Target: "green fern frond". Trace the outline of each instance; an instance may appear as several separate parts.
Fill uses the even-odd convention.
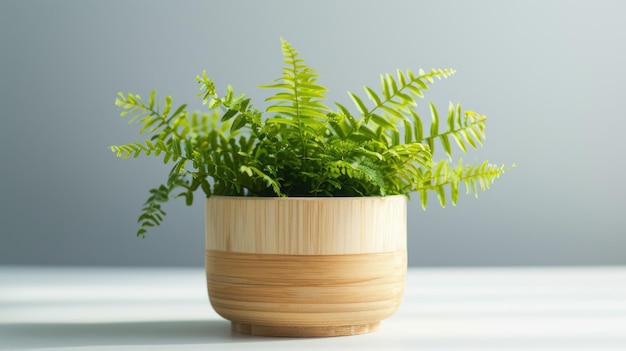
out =
[[[341,188],[352,188],[356,193],[363,194],[375,194],[383,196],[387,194],[383,176],[378,169],[365,159],[360,162],[350,162],[342,160],[338,160],[326,163],[324,170],[324,174],[329,178],[325,181],[333,180],[329,184],[334,187],[338,184],[345,184]]]
[[[267,124],[276,125],[286,134],[293,133],[299,140],[303,148],[301,157],[305,158],[309,156],[308,146],[311,144],[309,140],[318,140],[327,127],[329,108],[321,102],[326,99],[325,94],[327,90],[324,86],[317,84],[317,74],[313,68],[307,66],[299,56],[299,52],[294,49],[287,41],[281,39],[284,61],[286,65],[283,69],[283,74],[281,78],[276,79],[277,83],[270,85],[259,86],[263,88],[276,89],[280,91],[265,100],[274,103],[266,108],[266,112],[278,114],[275,118],[268,119]]]
[[[142,152],[148,155],[154,154],[155,157],[163,154],[163,159],[164,163],[168,163],[170,161],[177,161],[182,158],[188,160],[193,158],[186,140],[175,137],[171,137],[166,140],[158,140],[154,142],[145,139],[144,144],[137,142],[127,144],[110,146],[111,150],[116,153],[118,157],[129,158],[131,155],[135,158],[139,156]]]
[[[376,114],[379,114],[388,120],[392,121],[396,119],[405,119],[411,115],[411,111],[417,104],[416,100],[423,97],[423,91],[428,89],[428,85],[434,83],[434,78],[441,79],[449,77],[456,72],[451,69],[433,69],[427,73],[422,70],[416,76],[411,70],[403,71],[397,69],[397,79],[390,74],[381,75],[381,96],[376,93],[372,88],[365,86],[364,88],[369,100],[374,103],[373,107],[368,108],[359,96],[351,92],[349,94],[361,114],[365,119],[365,123],[368,123],[370,118]]]
[[[433,103],[429,103],[432,119],[430,133],[426,138],[420,135],[418,140],[427,143],[434,153],[436,141],[439,142],[447,156],[452,159],[451,138],[463,152],[467,152],[467,143],[472,149],[482,145],[485,138],[486,117],[472,111],[462,111],[460,104],[455,105],[450,102],[446,120],[447,129],[440,131],[441,119],[437,109]],[[419,125],[420,132],[415,132],[422,134],[421,129],[422,122],[416,114],[414,114],[413,124]]]
[[[473,194],[478,197],[479,190],[484,191],[490,188],[491,184],[506,171],[504,165],[497,166],[486,161],[479,165],[464,165],[460,159],[458,165],[451,167],[449,161],[445,160],[441,160],[434,165],[431,171],[424,173],[423,178],[424,180],[420,186],[414,190],[419,193],[422,198],[422,207],[426,210],[427,198],[427,194],[430,190],[436,192],[441,206],[445,208],[446,202],[446,194],[445,189],[449,188],[452,205],[456,205],[459,194],[459,183],[465,184],[467,194]]]
[[[136,234],[138,236],[145,237],[148,228],[160,225],[166,213],[162,208],[162,204],[168,202],[172,197],[172,192],[181,187],[185,189],[184,193],[188,198],[188,205],[193,200],[192,196],[193,190],[188,180],[185,179],[185,176],[178,173],[170,173],[167,183],[151,189],[149,191],[150,195],[142,208],[141,213],[137,221],[141,224]]]
[[[141,134],[147,131],[153,133],[167,126],[176,117],[186,109],[186,104],[180,105],[174,112],[170,114],[172,106],[172,98],[168,95],[164,100],[164,104],[162,107],[156,100],[156,92],[152,91],[147,105],[143,100],[139,94],[130,94],[124,95],[121,91],[115,101],[116,105],[122,109],[121,116],[131,115],[129,123],[138,122],[143,124],[139,132]]]
[[[274,179],[254,166],[249,166],[243,165],[239,168],[240,172],[247,174],[250,178],[254,175],[258,176],[266,182],[268,186],[269,186],[273,189],[277,196],[285,196],[281,191],[279,183]]]
[[[422,70],[416,76],[410,69],[405,72],[400,70],[396,71],[397,78],[389,74],[381,74],[381,82],[380,95],[373,89],[365,85],[364,89],[368,98],[374,105],[369,108],[364,101],[366,100],[351,92],[348,93],[363,119],[363,123],[357,130],[357,134],[367,134],[369,138],[385,139],[387,144],[394,145],[416,141],[429,141],[423,139],[423,128],[421,120],[415,111],[418,99],[423,98],[423,91],[428,89],[435,79],[447,78],[456,72],[451,69],[432,69],[428,73]],[[441,137],[444,147],[448,150],[445,143],[450,144],[447,135]],[[338,105],[344,113],[349,114],[343,106]]]

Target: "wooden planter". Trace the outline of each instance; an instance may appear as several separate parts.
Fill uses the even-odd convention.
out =
[[[257,198],[212,196],[206,200],[206,271],[210,302],[218,314],[232,322],[233,331],[254,335],[310,337],[348,335],[366,333],[377,329],[381,320],[391,316],[399,305],[403,295],[407,262],[406,255],[406,198],[402,196],[343,198]]]

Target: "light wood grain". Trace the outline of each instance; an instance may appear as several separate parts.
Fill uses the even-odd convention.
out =
[[[377,323],[393,314],[400,304],[404,289],[406,269],[406,250],[374,254],[328,255],[281,255],[237,253],[212,250],[207,250],[206,265],[208,288],[211,303],[216,312],[236,325],[244,332],[249,327],[256,330],[256,335],[317,336],[325,332],[340,336],[340,331],[353,333],[371,331]]]
[[[375,330],[381,321],[393,314],[399,305],[404,291],[406,268],[406,196],[345,198],[251,198],[214,196],[206,200],[206,269],[209,297],[215,311],[232,322],[233,331],[258,335],[291,336],[329,336],[358,334]]]
[[[206,200],[206,249],[254,253],[281,254],[349,254],[390,252],[406,248],[406,196],[399,195],[386,197],[332,198],[252,198],[212,196]]]
[[[327,327],[295,327],[273,326],[260,326],[232,322],[232,330],[240,333],[262,336],[306,337],[318,337],[341,336],[361,334],[375,331],[380,327],[380,322],[364,325],[337,326]]]

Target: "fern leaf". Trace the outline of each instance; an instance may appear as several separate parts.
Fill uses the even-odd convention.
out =
[[[365,115],[369,115],[367,107],[365,105],[361,99],[356,95],[350,92],[349,93],[349,94],[356,106],[360,113],[365,116]]]
[[[374,91],[374,90],[366,86],[364,88],[368,96],[376,105],[380,105],[382,104],[382,100],[380,98]]]
[[[446,206],[446,198],[445,189],[442,185],[435,187],[435,191],[439,200],[440,204],[442,208]]]
[[[436,152],[435,151],[435,137],[432,137],[432,135],[436,135],[438,136],[438,133],[436,132],[433,134],[433,130],[434,131],[438,130],[438,117],[436,113],[436,109],[431,104],[431,115],[432,119],[430,129],[430,133],[431,137],[426,138],[426,141],[432,153]],[[435,113],[432,112],[434,111]]]
[[[451,133],[450,135],[452,136],[455,141],[457,145],[462,151],[464,153],[468,152],[467,151],[465,144],[459,135],[459,134],[465,136],[467,135],[463,132],[458,132],[460,133]],[[475,143],[474,145],[471,141],[470,144],[473,147],[475,147]],[[448,155],[451,156],[451,152],[448,152]]]
[[[419,194],[421,205],[424,210],[427,208],[428,200],[428,191],[424,190],[423,190],[419,192]]]

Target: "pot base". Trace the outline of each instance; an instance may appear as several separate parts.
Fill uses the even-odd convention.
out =
[[[298,327],[272,326],[254,325],[232,322],[231,324],[232,330],[239,333],[260,336],[295,337],[324,337],[343,336],[363,334],[375,331],[379,328],[380,322],[368,324],[330,327]]]

